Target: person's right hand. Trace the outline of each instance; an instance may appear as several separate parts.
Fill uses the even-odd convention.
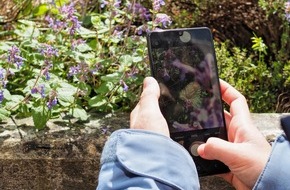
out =
[[[247,103],[245,97],[230,85],[220,79],[222,97],[227,104],[230,105],[230,113],[225,112],[225,117],[227,128],[228,138],[229,142],[218,138],[209,138],[206,143],[199,146],[198,151],[199,155],[203,158],[211,160],[215,159],[220,161],[227,165],[231,171],[230,173],[220,175],[237,189],[252,189],[265,166],[268,160],[271,151],[271,147],[264,137],[252,123]]]

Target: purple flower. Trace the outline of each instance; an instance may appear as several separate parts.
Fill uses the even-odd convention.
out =
[[[2,90],[0,90],[0,102],[1,104],[4,99],[4,91]]]
[[[113,5],[114,7],[119,8],[121,3],[121,0],[115,0],[114,4]]]
[[[70,3],[72,4],[62,6],[60,9],[61,16],[60,20],[51,18],[52,17],[48,16],[44,19],[49,23],[49,27],[53,29],[53,31],[58,32],[62,30],[62,29],[67,30],[72,37],[75,33],[75,31],[81,27],[81,23],[79,22],[78,17],[74,15],[76,13],[76,9],[74,7],[74,3]]]
[[[146,33],[150,31],[147,25],[143,25],[139,26],[136,30],[136,31],[138,35],[142,35],[143,32],[147,32]]]
[[[6,88],[6,86],[8,82],[8,80],[7,82],[8,75],[13,75],[13,74],[8,68],[7,72],[5,69],[1,68],[0,69],[0,87],[3,86],[1,87]]]
[[[70,3],[72,4],[62,6],[60,9],[61,13],[67,16],[67,18],[69,18],[73,16],[73,15],[76,11],[74,7],[74,3]]]
[[[92,73],[95,71],[90,69],[88,64],[84,62],[79,62],[77,66],[73,66],[69,68],[69,72],[68,76],[77,76],[79,80],[85,82],[83,81],[87,81],[90,75],[88,75]]]
[[[162,8],[160,7],[165,5],[165,4],[164,0],[153,0],[153,9],[154,11],[158,11]]]
[[[46,79],[46,80],[50,80],[50,72],[49,74],[50,67],[51,69],[53,65],[52,65],[50,61],[46,60],[45,61],[44,67],[45,66],[43,70],[42,71],[42,75],[44,75]]]
[[[65,17],[65,22],[66,20],[68,24],[67,27],[69,31],[69,33],[72,37],[75,33],[75,31],[81,27],[81,23],[79,22],[78,17],[74,15],[76,13],[76,9],[74,7],[74,3],[69,4],[71,5],[65,5],[62,7],[61,8],[61,12]]]
[[[134,69],[131,69],[129,73],[126,73],[126,77],[132,77],[132,78],[136,77],[137,73],[138,75],[139,70],[136,68],[132,68]]]
[[[45,19],[49,24],[48,26],[52,29],[54,30],[52,31],[58,32],[62,30],[63,28],[67,27],[67,23],[65,22],[63,22],[59,20],[55,20],[49,16],[46,16]]]
[[[58,50],[55,48],[47,44],[43,44],[43,46],[44,47],[40,48],[40,52],[44,57],[49,58],[50,58],[54,56],[58,56]]]
[[[31,89],[31,93],[34,94],[39,93],[43,99],[44,97],[45,99],[45,88],[44,84],[39,85],[38,87],[34,87]]]
[[[12,64],[16,64],[16,65],[18,69],[23,65],[24,57],[23,59],[20,55],[20,51],[19,48],[15,47],[17,46],[12,46],[10,50],[8,52],[8,62]]]
[[[120,38],[122,37],[123,31],[119,31],[118,29],[115,29],[112,35],[117,37]]]
[[[151,16],[149,10],[139,3],[135,3],[133,8],[131,3],[130,5],[129,5],[132,10],[138,19],[145,20],[149,20]]]
[[[102,0],[100,6],[102,8],[104,8],[107,4],[108,6],[109,2],[105,0]]]
[[[42,83],[42,85],[40,85],[40,89],[39,93],[42,95],[40,96],[44,98],[45,96],[45,87]]]
[[[158,25],[160,24],[165,28],[170,25],[172,21],[171,20],[171,19],[168,15],[159,13],[159,14],[156,15],[156,19],[153,21]]]
[[[72,37],[75,33],[76,29],[78,29],[82,26],[81,25],[77,17],[75,16],[73,16],[70,18],[71,26],[69,30],[69,33]]]
[[[0,80],[3,80],[5,76],[5,69],[1,68],[0,69]]]
[[[67,75],[71,76],[79,74],[81,71],[79,65],[75,66],[73,66],[69,68],[69,74]]]
[[[51,108],[57,104],[57,99],[58,98],[54,97],[50,99],[49,100],[47,103],[48,110],[49,109],[53,109]]]
[[[127,92],[129,88],[127,84],[122,80],[120,80],[120,84],[123,85],[123,91]]]
[[[76,50],[74,49],[79,45],[83,44],[86,42],[84,40],[80,39],[77,40],[73,39],[71,45],[72,50]]]

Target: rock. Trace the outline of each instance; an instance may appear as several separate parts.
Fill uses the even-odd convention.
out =
[[[86,123],[72,123],[62,120],[52,120],[48,127],[43,130],[37,132],[33,127],[22,124],[21,126],[12,125],[11,120],[0,125],[0,164],[0,189],[6,190],[15,189],[28,189],[26,190],[51,189],[95,189],[97,185],[97,180],[100,166],[99,163],[102,150],[105,142],[110,134],[115,130],[129,127],[129,113],[122,113],[113,115],[99,114],[93,114],[90,121]],[[281,133],[279,118],[282,114],[252,114],[254,123],[266,137],[272,141]],[[200,178],[201,190],[216,189],[221,189],[230,190],[234,188],[218,176],[209,176]],[[29,121],[22,123],[31,123]],[[5,126],[6,123],[10,127]]]

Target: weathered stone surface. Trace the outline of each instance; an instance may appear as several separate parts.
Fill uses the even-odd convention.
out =
[[[0,189],[6,190],[19,189],[39,190],[44,189],[95,189],[97,184],[97,180],[99,168],[99,160],[104,143],[110,133],[119,128],[127,128],[129,125],[129,114],[106,115],[102,114],[95,114],[88,123],[69,122],[69,120],[55,120],[48,123],[48,127],[40,131],[35,131],[30,120],[7,121],[0,124]],[[280,133],[279,118],[282,114],[252,114],[254,122],[270,142]],[[234,189],[227,183],[218,177],[212,176],[201,178],[201,189]]]

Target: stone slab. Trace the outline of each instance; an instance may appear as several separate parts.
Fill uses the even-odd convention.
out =
[[[120,128],[125,128],[129,127],[129,114],[124,113],[115,115],[109,114],[97,114],[93,115],[90,121],[85,123],[81,123],[64,120],[53,120],[48,123],[48,127],[43,130],[38,131],[33,128],[31,121],[19,120],[16,122],[12,120],[0,123],[0,189],[7,190],[17,189],[30,190],[77,189],[95,189],[97,184],[97,180],[99,169],[99,162],[102,149],[104,144],[111,132]],[[281,134],[279,118],[285,114],[252,114],[253,122],[265,136],[269,141],[273,141],[277,135]],[[223,180],[216,176],[200,177],[201,187],[202,190],[215,189],[221,189],[230,190],[234,188]]]

